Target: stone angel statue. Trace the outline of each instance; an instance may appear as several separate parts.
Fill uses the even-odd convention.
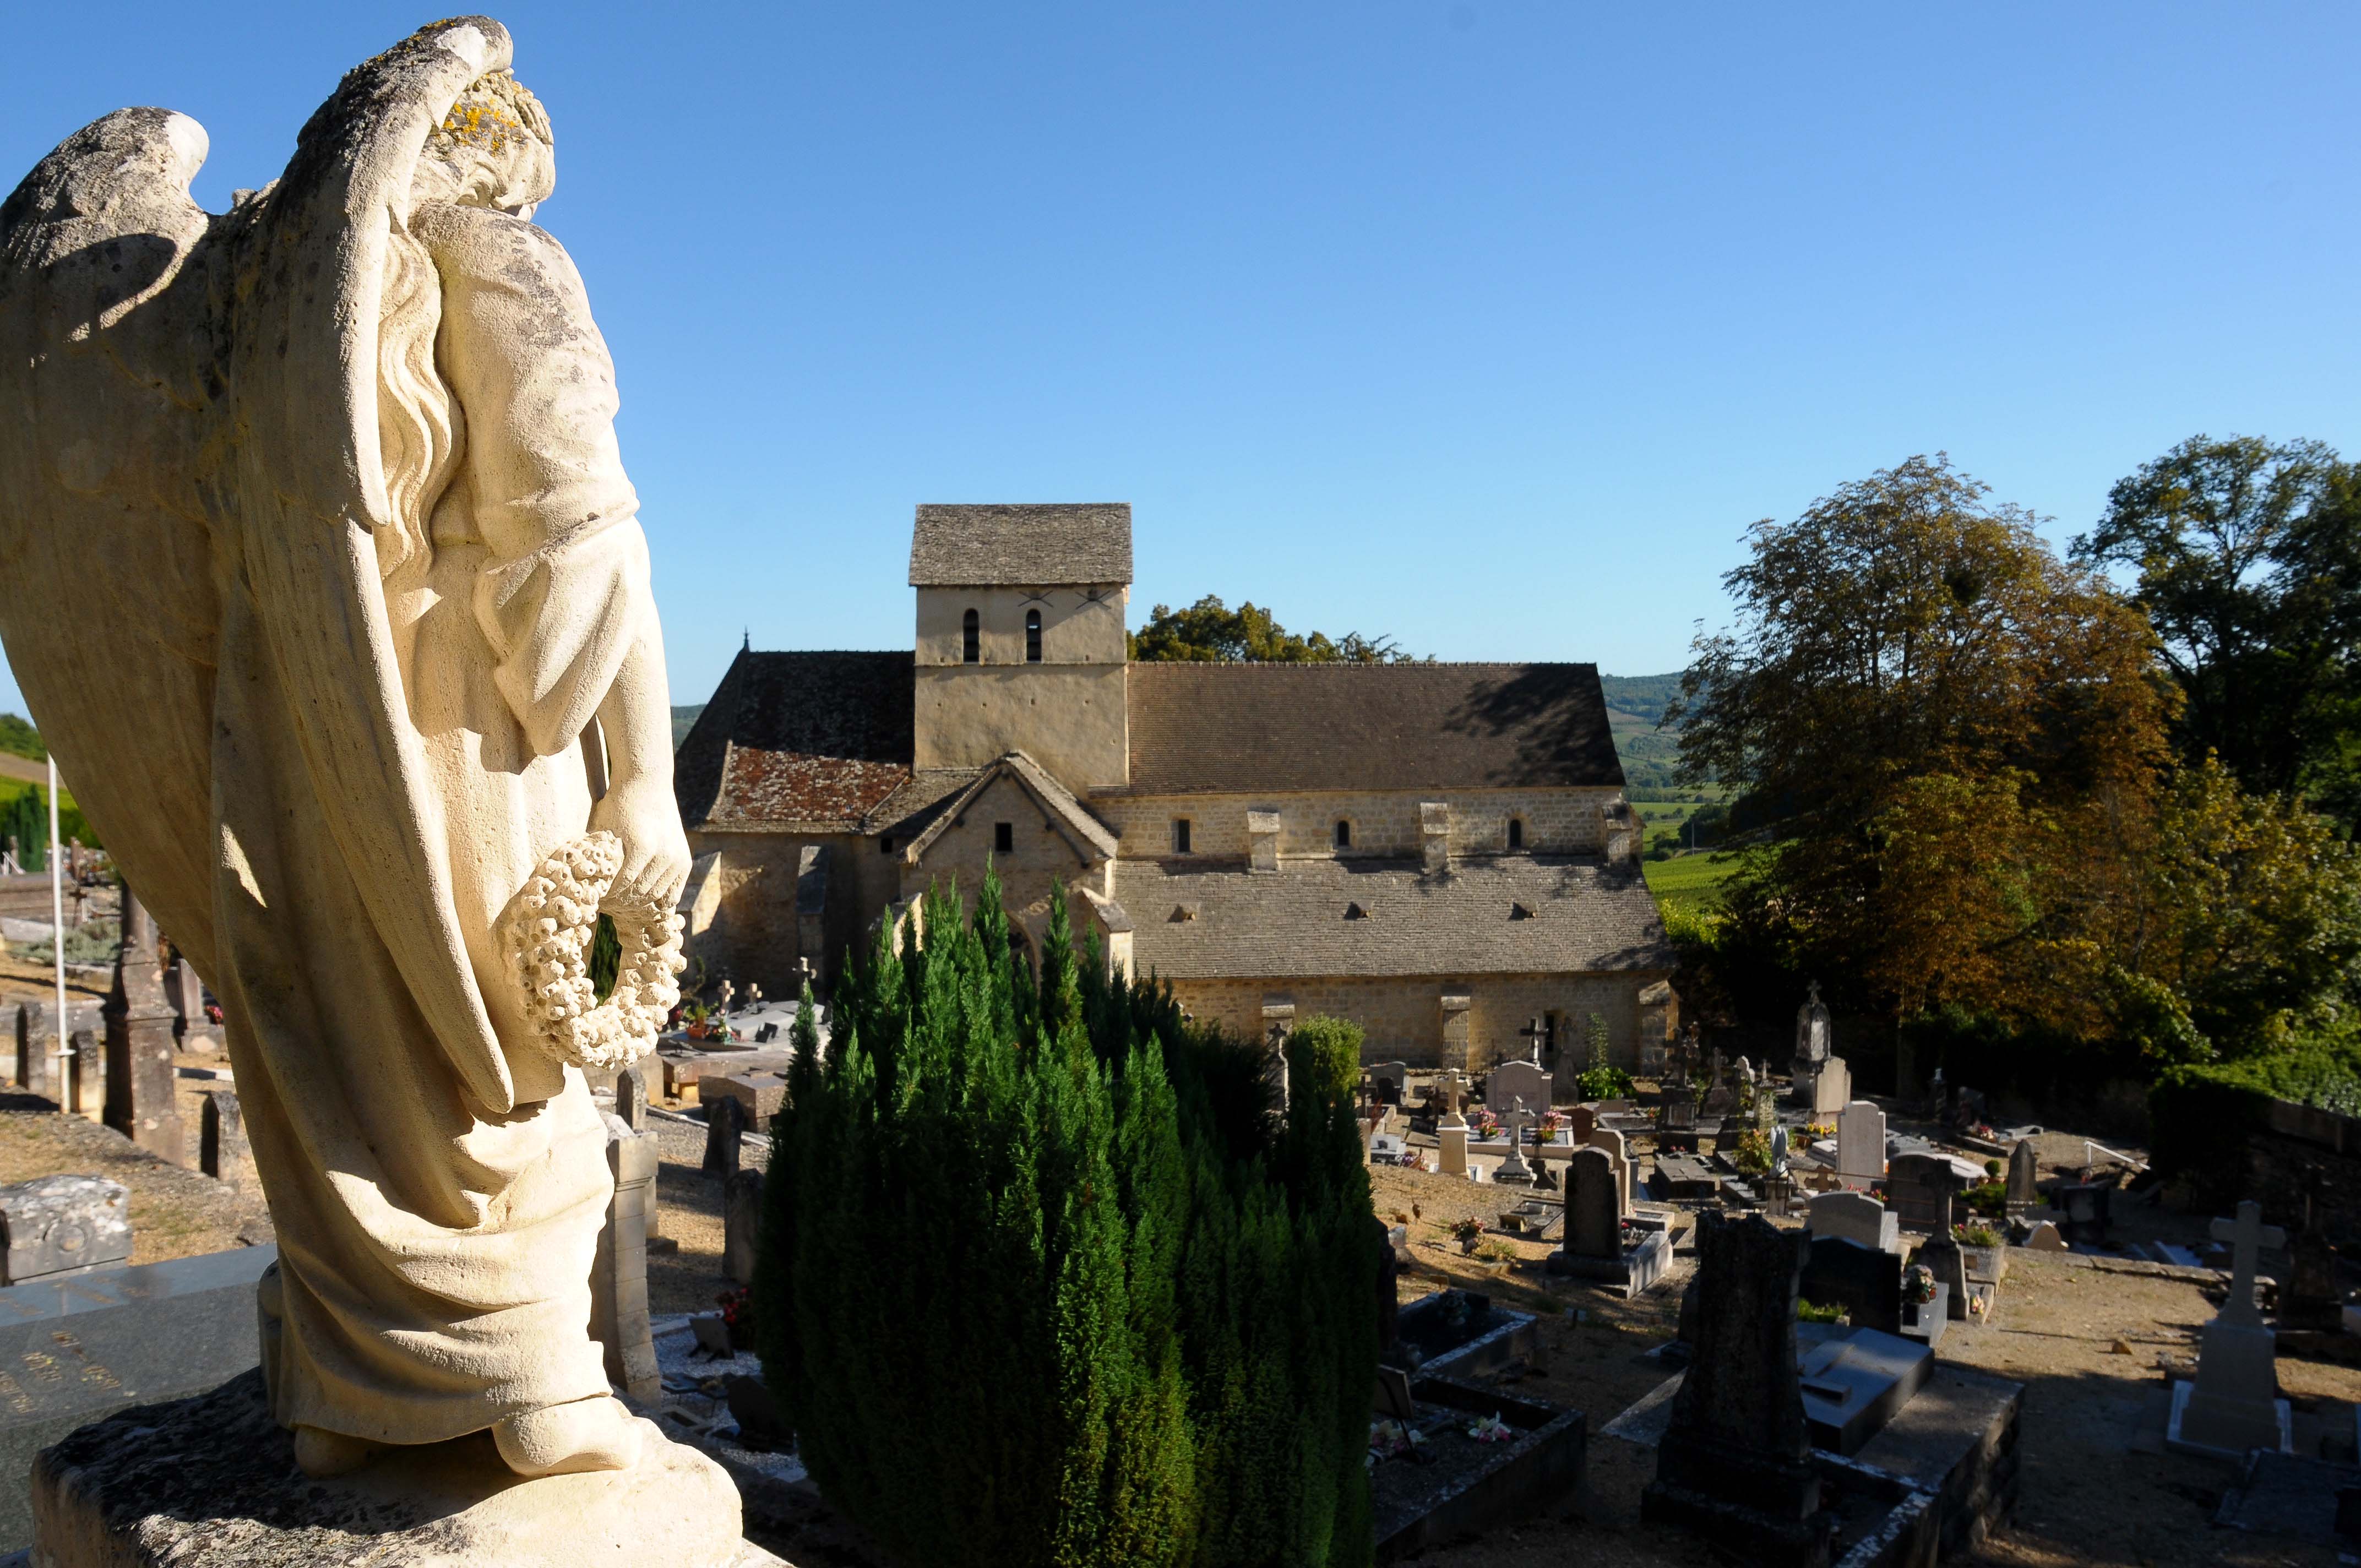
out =
[[[511,73],[506,30],[477,16],[438,23],[353,71],[303,129],[282,178],[214,215],[187,193],[208,144],[195,121],[160,109],[122,109],[74,134],[0,208],[0,634],[35,717],[125,875],[220,1000],[236,1085],[282,1254],[263,1301],[270,1409],[312,1475],[352,1469],[381,1446],[434,1443],[489,1429],[507,1466],[523,1475],[629,1468],[652,1431],[612,1398],[589,1322],[589,1272],[610,1189],[603,1124],[581,1070],[644,1051],[671,1001],[686,847],[672,794],[667,685],[636,498],[619,456],[613,367],[567,253],[530,219],[555,185],[550,121]],[[626,931],[626,973],[601,1006],[581,959],[600,908]]]

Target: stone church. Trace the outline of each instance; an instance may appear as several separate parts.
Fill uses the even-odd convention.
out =
[[[1070,889],[1069,913],[1120,968],[1169,981],[1192,1016],[1265,1037],[1300,1014],[1341,1014],[1365,1025],[1369,1059],[1481,1068],[1540,1046],[1564,1078],[1582,1065],[1589,1018],[1605,1020],[1612,1059],[1627,1067],[1673,1026],[1672,951],[1640,870],[1641,823],[1627,801],[1595,665],[1570,663],[1237,664],[1127,662],[1125,625],[1133,564],[1129,505],[920,505],[910,554],[915,651],[740,652],[677,751],[675,787],[697,861],[684,905],[693,953],[714,973],[783,994],[806,965],[825,982],[856,944],[939,882],[972,892],[990,861],[1027,942],[1038,944],[1054,884]]]

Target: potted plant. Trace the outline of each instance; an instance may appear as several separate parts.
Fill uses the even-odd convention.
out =
[[[1922,1310],[1933,1303],[1938,1293],[1938,1286],[1931,1270],[1922,1265],[1913,1264],[1904,1272],[1902,1295],[1905,1323],[1915,1325],[1918,1322]]]
[[[751,1288],[736,1288],[720,1293],[716,1299],[732,1351],[738,1354],[748,1354],[755,1350]]]
[[[1484,1231],[1481,1222],[1472,1217],[1456,1220],[1450,1225],[1450,1233],[1458,1243],[1464,1255],[1473,1255],[1483,1238]]]

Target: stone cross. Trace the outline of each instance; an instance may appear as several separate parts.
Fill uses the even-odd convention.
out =
[[[2259,1250],[2263,1247],[2280,1248],[2286,1240],[2283,1228],[2261,1224],[2261,1206],[2252,1200],[2239,1202],[2235,1220],[2217,1218],[2212,1222],[2211,1233],[2214,1239],[2230,1242],[2233,1247],[2233,1276],[2229,1295],[2220,1314],[2220,1321],[2244,1326],[2259,1324],[2262,1320],[2255,1300],[2255,1286]]]
[[[1543,1017],[1535,1014],[1527,1025],[1517,1032],[1521,1036],[1531,1038],[1532,1042],[1531,1059],[1535,1067],[1542,1066],[1542,1046],[1549,1032]]]
[[[1514,1182],[1530,1179],[1531,1172],[1522,1157],[1521,1145],[1523,1130],[1536,1124],[1538,1118],[1526,1109],[1521,1096],[1513,1099],[1510,1109],[1499,1113],[1499,1119],[1509,1139],[1510,1148],[1508,1157],[1494,1173],[1494,1179]]]
[[[763,1001],[763,992],[759,983],[750,981],[747,992],[749,1008],[759,1009]]]
[[[725,1016],[731,1011],[731,1003],[737,992],[733,982],[725,979],[719,985],[720,1011]]]
[[[1719,1087],[1723,1083],[1727,1058],[1721,1047],[1716,1047],[1710,1057],[1711,1074],[1708,1081],[1711,1087]]]

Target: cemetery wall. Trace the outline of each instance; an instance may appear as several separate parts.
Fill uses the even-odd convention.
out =
[[[717,974],[725,974],[738,984],[759,983],[767,995],[783,996],[795,993],[798,959],[808,955],[816,968],[832,975],[842,953],[802,953],[796,912],[797,877],[802,850],[814,845],[830,848],[825,929],[833,943],[865,932],[865,913],[881,909],[899,894],[898,861],[877,854],[874,839],[853,834],[763,834],[693,831],[688,834],[692,856],[719,851],[720,858],[711,873],[718,885],[717,909],[710,927],[695,940],[691,949]]]
[[[1536,1015],[1561,1014],[1556,1061],[1543,1064],[1569,1075],[1587,1064],[1587,1018],[1595,1012],[1608,1022],[1609,1061],[1629,1069],[1638,1065],[1639,991],[1660,976],[1618,972],[1602,974],[1483,976],[1469,981],[1438,982],[1431,977],[1268,981],[1229,979],[1173,981],[1174,994],[1191,1016],[1248,1039],[1262,1038],[1265,998],[1282,995],[1293,1003],[1296,1019],[1320,1014],[1349,1019],[1365,1029],[1364,1062],[1399,1059],[1429,1069],[1442,1065],[1444,993],[1468,996],[1468,1069],[1481,1071],[1501,1060],[1528,1055],[1532,1042],[1518,1033]]]
[[[1193,855],[1244,857],[1248,853],[1247,811],[1277,811],[1281,817],[1279,848],[1280,858],[1417,858],[1422,849],[1421,802],[1442,801],[1451,808],[1450,850],[1455,857],[1507,853],[1510,820],[1522,821],[1524,850],[1552,854],[1599,852],[1603,844],[1600,807],[1620,797],[1619,789],[1537,789],[1267,793],[1251,795],[1192,795],[1092,797],[1088,805],[1118,836],[1126,858],[1154,858],[1171,853],[1174,820],[1190,819]],[[1341,851],[1334,845],[1334,828],[1339,819],[1350,823],[1352,846]]]

